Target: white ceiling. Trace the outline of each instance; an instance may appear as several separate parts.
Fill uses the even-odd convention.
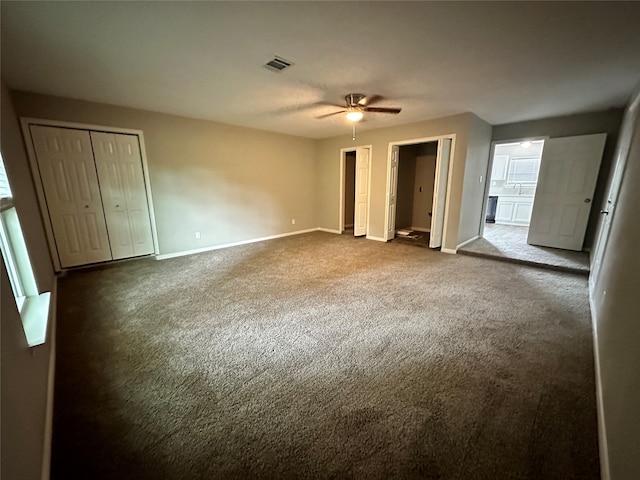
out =
[[[335,111],[321,102],[340,103],[346,93],[378,94],[387,98],[380,106],[401,106],[400,115],[369,114],[360,129],[384,127],[470,111],[494,125],[538,118],[623,106],[640,78],[640,3],[486,2],[142,2],[2,2],[2,77],[11,88],[133,107],[320,139],[351,132],[342,115],[320,120],[313,117]],[[292,68],[277,74],[262,66],[276,54],[296,63]]]

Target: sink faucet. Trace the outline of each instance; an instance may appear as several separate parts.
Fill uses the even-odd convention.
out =
[[[522,184],[520,183],[516,183],[514,186],[514,190],[517,186],[519,188],[518,195],[521,195],[522,193]]]

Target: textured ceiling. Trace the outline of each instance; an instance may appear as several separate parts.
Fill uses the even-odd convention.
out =
[[[314,117],[335,111],[322,102],[340,103],[346,93],[358,92],[387,98],[380,106],[401,106],[400,115],[368,114],[360,130],[383,127],[470,111],[494,125],[624,105],[640,78],[640,3],[486,2],[74,2],[2,2],[2,77],[11,88],[164,112],[314,138],[348,134],[351,130],[342,115],[319,120]],[[277,74],[262,66],[276,54],[295,63],[291,68]]]

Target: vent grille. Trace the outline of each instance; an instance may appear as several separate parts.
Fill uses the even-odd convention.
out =
[[[265,64],[265,67],[271,70],[280,72],[292,65],[292,62],[289,61],[277,56],[274,57],[274,58]]]

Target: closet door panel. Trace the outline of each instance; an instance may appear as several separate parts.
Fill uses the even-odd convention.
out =
[[[137,136],[99,132],[91,132],[91,140],[93,145],[96,164],[101,187],[104,207],[114,259],[125,258],[153,253],[153,246],[150,221],[140,151]]]
[[[131,229],[132,238],[135,255],[153,254],[153,245],[151,223],[150,217],[139,143],[138,136],[120,134],[115,136],[118,149],[125,196]]]
[[[68,267],[111,260],[111,253],[98,182],[89,134],[88,131],[32,125],[30,128],[50,219],[61,266]]]

